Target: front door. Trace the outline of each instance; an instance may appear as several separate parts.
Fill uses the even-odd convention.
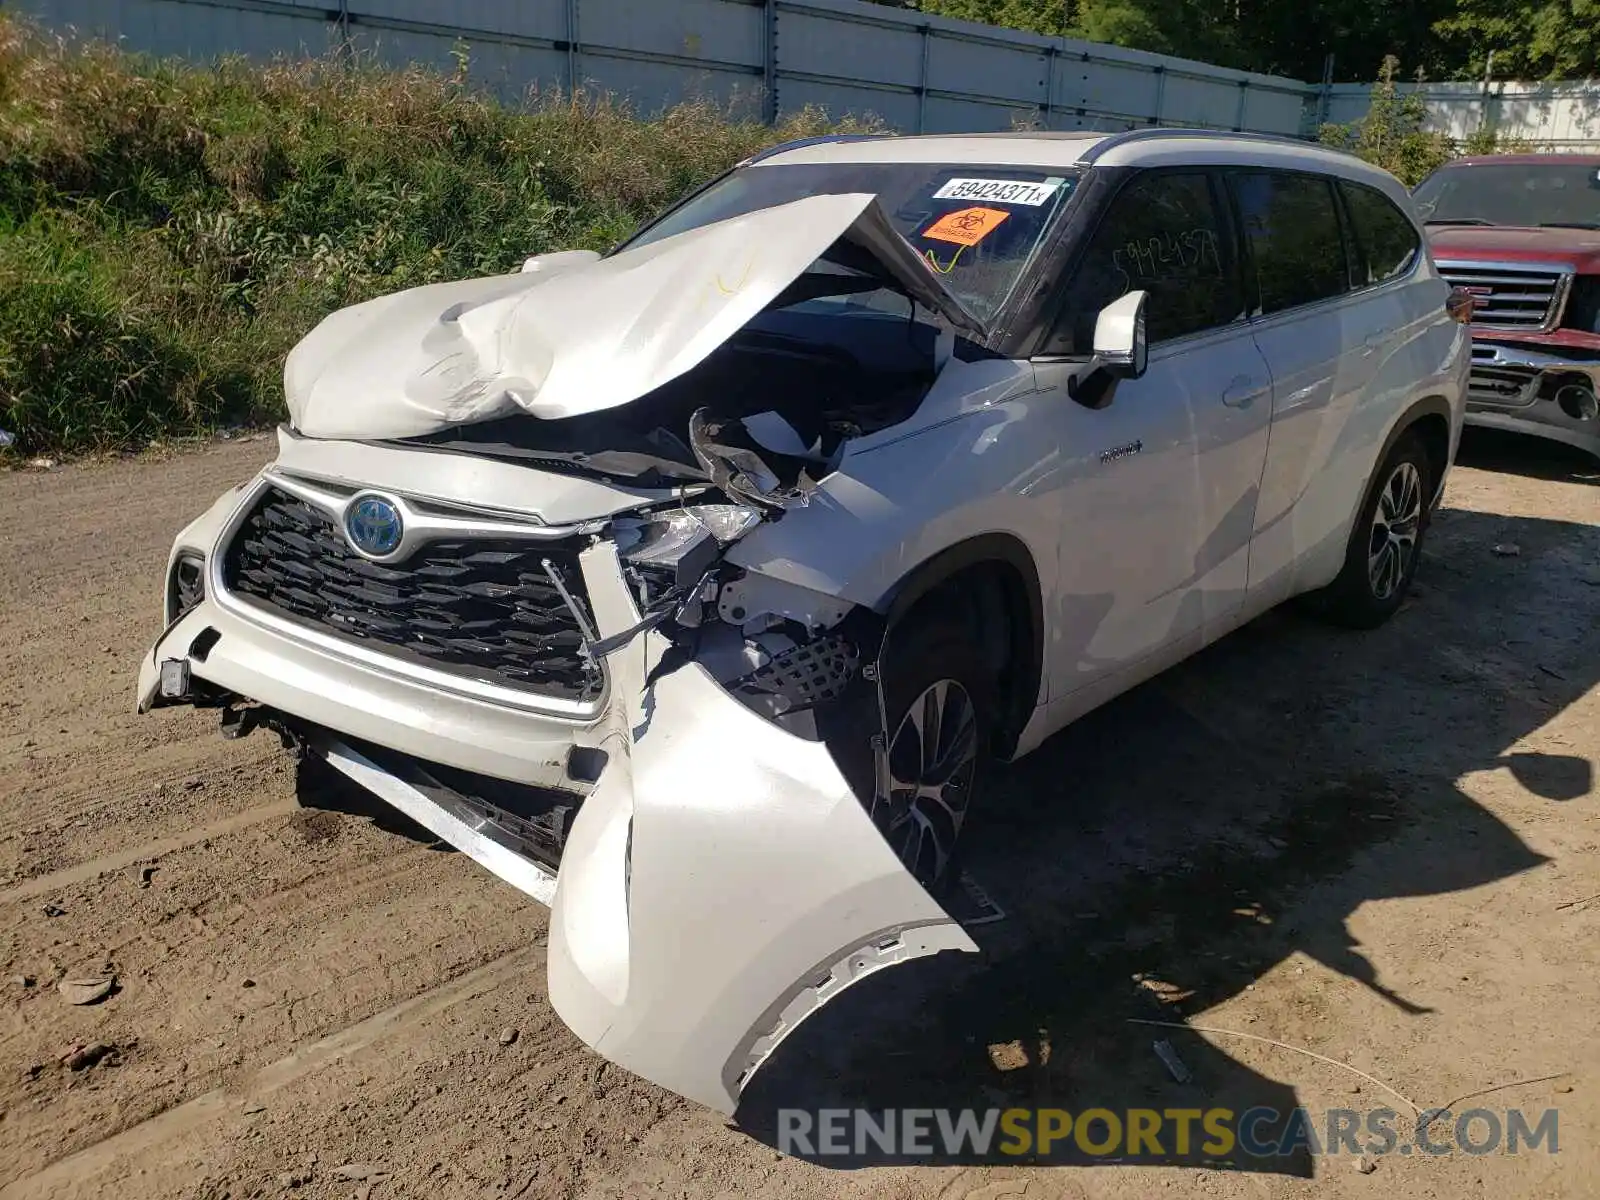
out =
[[[1270,421],[1272,380],[1245,320],[1239,266],[1218,183],[1208,171],[1154,171],[1134,177],[1113,201],[1068,284],[1065,310],[1035,373],[1058,409],[1061,444],[1061,566],[1050,617],[1052,700],[1140,663],[1175,642],[1223,629],[1242,605],[1248,580],[1249,549]],[[1102,408],[1091,408],[1068,396],[1071,379],[1083,373],[1097,314],[1104,305],[1131,290],[1145,290],[1151,352],[1145,376],[1119,382]]]

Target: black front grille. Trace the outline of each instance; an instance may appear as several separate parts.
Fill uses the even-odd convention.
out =
[[[579,606],[587,603],[572,544],[481,539],[431,542],[402,563],[373,563],[352,551],[334,521],[317,507],[270,487],[243,520],[226,552],[223,575],[228,591],[302,624],[403,659],[469,678],[580,703],[597,700],[604,684],[600,669],[585,655],[579,621],[543,568],[548,559]]]

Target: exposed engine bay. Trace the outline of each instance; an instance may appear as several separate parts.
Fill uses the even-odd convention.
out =
[[[910,310],[903,315],[824,303],[764,312],[695,367],[625,406],[550,421],[513,416],[407,439],[407,444],[494,457],[549,469],[584,472],[646,488],[710,483],[757,504],[780,507],[804,495],[815,481],[832,468],[844,441],[902,422],[915,411],[938,375],[940,343],[952,340]]]

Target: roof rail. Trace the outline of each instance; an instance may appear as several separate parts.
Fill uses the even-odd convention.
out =
[[[752,154],[737,165],[741,167],[752,165],[782,153],[822,144],[856,142],[882,139],[892,135],[882,134],[836,134],[834,135],[823,135],[783,142]]]
[[[1330,147],[1323,147],[1310,138],[1242,131],[1227,131],[1208,129],[1157,126],[1133,129],[1112,134],[1090,147],[1080,159],[1083,164],[1091,164],[1110,150],[1131,143],[1163,138],[1241,139],[1302,147],[1317,147],[1333,154],[1346,153]]]

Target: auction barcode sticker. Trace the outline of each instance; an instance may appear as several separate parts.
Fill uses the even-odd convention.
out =
[[[1042,206],[1055,194],[1064,180],[1053,177],[1040,182],[976,178],[951,178],[934,194],[934,198],[993,202],[1030,206]]]

